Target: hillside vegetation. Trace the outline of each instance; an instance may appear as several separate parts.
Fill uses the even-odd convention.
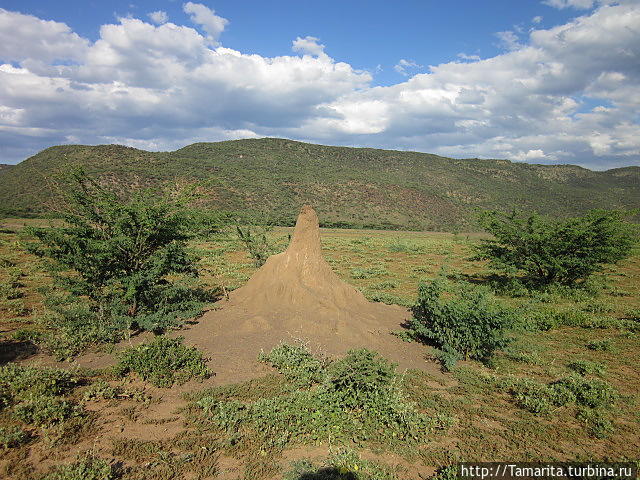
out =
[[[55,174],[71,166],[83,166],[88,173],[125,191],[139,187],[156,187],[169,183],[198,182],[204,185],[204,204],[225,210],[256,212],[282,225],[291,225],[300,206],[306,203],[314,205],[325,226],[428,230],[445,230],[474,227],[474,209],[505,209],[518,208],[558,216],[576,215],[593,208],[640,208],[640,167],[628,167],[599,172],[571,165],[544,166],[510,162],[505,160],[452,159],[424,153],[315,145],[282,139],[265,138],[194,144],[172,152],[150,152],[117,145],[84,146],[70,145],[51,147],[13,167],[0,169],[0,215],[39,216],[47,213],[56,197],[52,181]]]

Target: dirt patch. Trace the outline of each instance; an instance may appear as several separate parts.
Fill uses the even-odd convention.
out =
[[[306,343],[311,352],[332,356],[344,354],[349,349],[367,347],[398,363],[401,369],[412,368],[427,370],[439,376],[438,365],[425,358],[423,346],[413,343],[407,343],[392,335],[392,331],[401,329],[401,325],[411,314],[401,307],[369,302],[362,293],[340,279],[322,257],[318,218],[312,207],[304,206],[299,216],[290,245],[285,252],[272,256],[249,280],[247,284],[232,293],[199,319],[199,323],[180,332],[185,338],[186,343],[197,346],[211,358],[210,367],[215,371],[220,383],[243,381],[265,373],[265,369],[256,362],[256,356],[261,350],[268,351],[282,341]]]

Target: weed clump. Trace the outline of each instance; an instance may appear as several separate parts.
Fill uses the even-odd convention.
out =
[[[57,369],[42,369],[30,366],[23,366],[11,363],[0,368],[0,391],[6,405],[29,398],[41,396],[58,396],[68,392],[77,386],[80,381],[73,374],[65,370]],[[0,408],[4,401],[0,399]]]
[[[266,354],[263,352],[258,355],[258,360],[270,364],[284,374],[286,378],[298,387],[304,387],[320,382],[323,377],[324,362],[316,358],[307,351],[303,346],[297,345],[290,345],[286,343],[282,343]]]
[[[29,440],[29,436],[22,428],[14,426],[9,427],[0,427],[0,446],[4,449],[12,448],[17,447],[25,443]]]
[[[436,422],[417,412],[413,404],[406,402],[400,390],[394,366],[376,353],[365,349],[349,351],[344,358],[329,363],[317,360],[302,348],[280,345],[267,355],[261,354],[261,359],[275,366],[293,383],[294,389],[282,394],[247,403],[232,399],[222,400],[211,391],[195,397],[192,405],[199,418],[227,433],[230,444],[259,438],[263,448],[281,448],[293,441],[303,442],[333,439],[340,439],[358,442],[370,440],[387,443],[411,444],[423,438],[436,426]]]
[[[495,350],[505,347],[509,342],[507,335],[508,328],[514,324],[514,317],[512,312],[495,301],[485,289],[463,285],[457,288],[454,296],[447,300],[443,299],[444,284],[440,278],[428,283],[420,283],[417,303],[412,307],[413,317],[409,322],[408,327],[416,338],[432,344],[441,349],[440,359],[445,369],[449,369],[461,358],[470,358],[485,361],[491,357]]]
[[[528,379],[512,379],[502,382],[502,387],[506,388],[520,407],[534,414],[543,414],[550,413],[553,409],[574,404],[578,407],[577,418],[585,423],[589,432],[600,439],[614,429],[606,416],[605,411],[612,406],[617,397],[617,393],[613,387],[604,380],[589,378],[574,374],[548,384],[544,384]]]
[[[324,383],[325,392],[339,403],[349,408],[356,409],[363,409],[373,407],[395,393],[393,389],[396,376],[395,371],[396,366],[392,364],[375,352],[364,349],[350,351],[345,358],[336,361],[329,365]]]
[[[91,455],[87,455],[68,465],[64,465],[55,467],[52,472],[45,476],[42,480],[112,480],[116,478],[112,466],[104,460]]]
[[[341,449],[331,454],[320,466],[309,459],[304,459],[296,461],[291,464],[291,470],[286,473],[283,480],[395,480],[399,477],[389,468],[376,462],[364,460],[355,451],[348,449]]]
[[[578,360],[567,364],[568,368],[583,376],[594,374],[598,376],[604,376],[607,370],[606,365],[601,363],[584,360]]]
[[[144,380],[148,380],[154,385],[160,387],[171,387],[174,383],[182,384],[191,379],[198,378],[204,379],[209,377],[211,373],[207,368],[202,353],[195,348],[182,345],[182,337],[174,339],[159,335],[150,342],[125,350],[121,355],[119,362],[114,368],[116,375],[123,376],[131,372],[138,374]]]
[[[615,348],[612,343],[610,339],[604,339],[598,340],[593,341],[585,346],[590,350],[596,351],[611,352],[615,351]]]

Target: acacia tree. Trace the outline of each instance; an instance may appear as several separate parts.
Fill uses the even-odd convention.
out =
[[[88,297],[101,311],[106,309],[113,315],[125,315],[134,318],[139,327],[153,329],[171,322],[160,315],[166,313],[176,292],[168,277],[175,274],[197,275],[194,258],[187,253],[186,241],[189,237],[184,211],[185,196],[173,197],[153,195],[149,192],[137,192],[125,199],[90,178],[81,170],[75,170],[65,177],[66,190],[62,202],[63,226],[30,229],[30,233],[39,241],[28,246],[35,255],[52,259],[59,269],[70,273],[59,277],[63,285],[70,293]]]
[[[485,230],[493,235],[493,239],[483,241],[476,248],[476,259],[487,259],[493,267],[503,271],[524,273],[529,279],[538,284],[548,285],[554,283],[572,285],[585,280],[594,273],[601,270],[603,265],[615,263],[629,256],[636,240],[636,231],[634,226],[623,220],[624,214],[618,211],[592,210],[583,216],[564,220],[556,220],[543,217],[535,213],[523,216],[515,212],[507,214],[496,211],[484,211],[480,217],[480,223]]]

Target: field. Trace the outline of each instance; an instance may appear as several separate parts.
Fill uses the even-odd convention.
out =
[[[632,257],[598,275],[589,289],[542,292],[510,292],[498,298],[516,309],[522,321],[511,331],[512,343],[496,355],[489,366],[473,361],[460,361],[451,372],[441,372],[432,347],[422,346],[426,368],[400,372],[398,387],[402,400],[429,421],[406,442],[366,426],[355,436],[323,431],[303,432],[303,426],[288,425],[281,431],[261,431],[258,425],[278,424],[281,411],[272,407],[279,397],[305,392],[292,378],[265,364],[243,383],[231,383],[222,371],[203,381],[194,380],[171,388],[159,387],[134,375],[118,376],[110,369],[118,351],[152,337],[148,334],[134,336],[118,345],[90,351],[73,362],[59,362],[35,348],[30,339],[44,328],[45,307],[42,291],[52,282],[41,261],[23,251],[22,226],[43,221],[6,219],[0,233],[0,365],[50,365],[70,371],[73,378],[50,381],[61,387],[51,395],[50,409],[59,409],[60,422],[37,421],[37,397],[28,397],[32,407],[17,415],[9,408],[0,411],[0,477],[16,479],[148,479],[195,478],[240,479],[414,479],[435,477],[442,467],[461,461],[640,460],[640,375],[636,364],[640,345],[640,249]],[[389,231],[321,229],[324,257],[341,279],[360,289],[369,300],[409,307],[415,302],[419,281],[442,275],[454,283],[489,284],[489,271],[484,263],[470,260],[473,246],[483,235]],[[211,288],[224,287],[219,295],[242,286],[257,268],[233,236],[221,235],[210,240],[191,243],[192,250],[200,255],[200,279]],[[553,384],[561,379],[580,384],[586,393],[559,404],[554,397]],[[287,245],[292,229],[278,227],[269,235],[280,251]],[[207,405],[223,401],[236,407],[207,416]],[[313,408],[302,409],[301,423],[312,422]],[[264,405],[263,416],[247,411],[248,405]]]

